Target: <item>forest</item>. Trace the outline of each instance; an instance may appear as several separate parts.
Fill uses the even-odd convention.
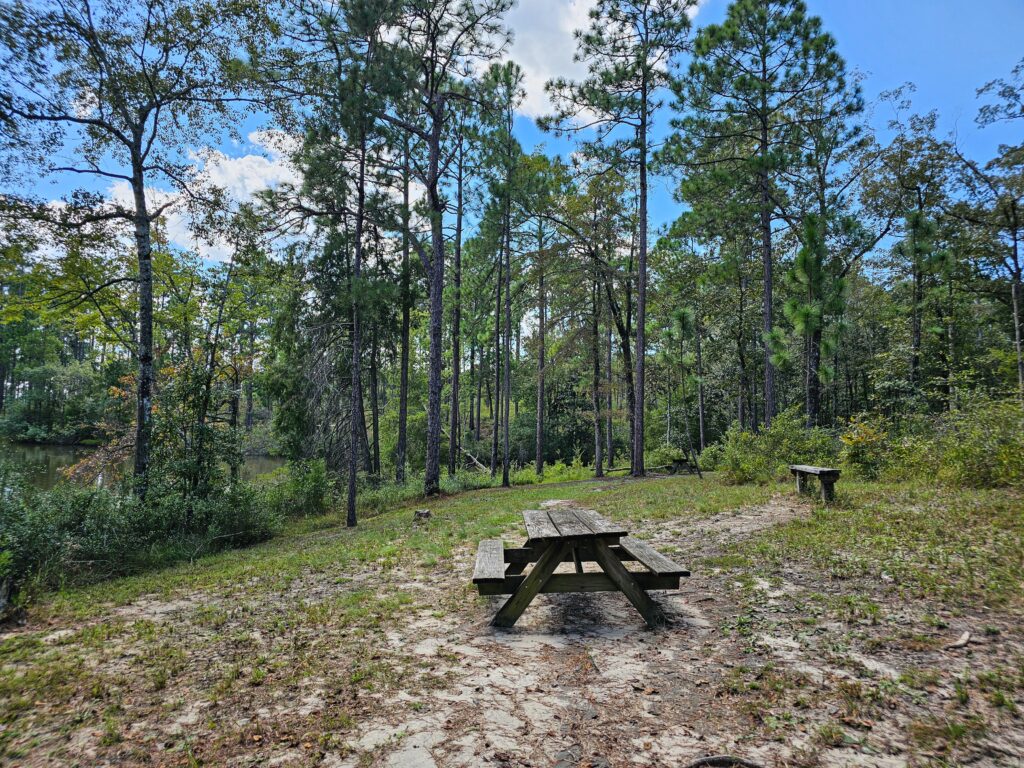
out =
[[[746,478],[778,469],[744,465],[744,444],[779,438],[836,461],[839,448],[873,476],[901,438],[948,432],[957,421],[1021,426],[1024,147],[1002,145],[996,157],[971,157],[937,127],[937,114],[912,111],[913,86],[867,95],[820,21],[796,0],[736,0],[722,23],[693,28],[688,0],[598,3],[576,38],[586,77],[546,82],[552,112],[538,119],[540,129],[572,141],[568,156],[522,149],[513,123],[525,95],[523,70],[507,57],[509,0],[308,3],[77,2],[4,5],[0,126],[4,155],[0,432],[9,440],[93,445],[97,450],[69,471],[80,482],[115,473],[121,481],[98,515],[129,504],[167,537],[235,535],[235,544],[264,537],[275,527],[266,509],[343,504],[353,526],[361,503],[484,485],[575,479],[618,471],[638,477],[685,455]],[[287,161],[288,177],[242,201],[217,184],[216,150],[199,150],[256,115],[261,142]],[[978,87],[974,130],[1023,118],[1024,62]],[[246,453],[278,453],[290,462],[270,504],[238,476]],[[670,224],[652,230],[648,203],[655,178],[670,185],[677,212]],[[46,199],[25,181],[36,176],[71,179],[61,199]],[[1011,449],[1003,467],[969,470],[1021,477]],[[185,227],[196,245],[186,250],[169,230]],[[50,556],[22,551],[19,570]]]
[[[573,65],[539,79],[532,58],[551,33],[509,0],[0,0],[0,764],[24,765],[619,766],[1019,765],[1024,684],[1024,337],[1024,58],[992,72],[972,61],[968,114],[926,107],[913,82],[882,90],[862,66],[899,52],[844,47],[844,28],[829,29],[811,0],[600,0],[551,4],[552,24],[572,22]],[[560,510],[637,535],[622,561],[655,557],[691,578],[655,602],[667,625],[648,631],[621,595],[540,595],[515,630],[489,627],[497,604],[470,584],[475,546],[518,538],[532,510]],[[541,567],[533,534],[521,549],[496,548],[499,577],[528,582]],[[833,478],[819,501],[791,487],[791,465],[814,465]],[[560,583],[601,584],[572,545]],[[44,484],[24,455],[67,452]],[[974,22],[935,12],[950,35]],[[613,559],[607,582],[636,573]],[[992,7],[975,17],[1011,29]],[[552,544],[547,577],[563,562]]]

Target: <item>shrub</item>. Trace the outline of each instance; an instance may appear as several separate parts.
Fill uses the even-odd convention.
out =
[[[730,427],[723,439],[718,469],[722,470],[730,481],[737,483],[751,482],[766,483],[785,478],[788,474],[788,465],[794,463],[821,464],[825,465],[835,463],[838,453],[835,439],[828,431],[818,428],[807,429],[798,408],[793,407],[779,414],[773,419],[770,427],[757,433],[741,430],[737,423]]]
[[[144,504],[129,494],[64,482],[48,491],[35,490],[0,470],[0,585],[9,574],[16,589],[31,591],[33,586],[55,587],[137,572],[227,547],[247,545],[270,538],[279,529],[280,517],[264,502],[257,488],[241,483],[205,497],[188,499],[176,494],[153,493]]]
[[[265,502],[273,511],[275,515],[281,518],[322,515],[329,511],[334,501],[334,485],[328,473],[324,459],[301,461],[291,461],[283,468],[277,470],[262,480]]]
[[[684,450],[670,443],[664,443],[645,453],[645,466],[648,468],[671,465],[673,461],[682,459],[686,456]]]
[[[890,448],[887,424],[881,419],[868,416],[852,417],[846,430],[840,437],[841,444],[840,459],[842,463],[860,477],[874,479],[878,477],[885,464]]]
[[[703,471],[715,471],[719,469],[722,463],[723,451],[723,445],[716,443],[705,448],[699,455],[699,463]]]
[[[914,433],[906,435],[896,442],[890,454],[885,473],[889,477],[903,479],[909,476],[958,487],[1024,487],[1024,408],[1016,401],[986,401],[972,404],[962,410],[939,417],[930,433]]]

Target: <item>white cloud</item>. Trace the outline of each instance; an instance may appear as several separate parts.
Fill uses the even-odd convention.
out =
[[[521,0],[507,15],[507,23],[514,31],[515,37],[508,56],[523,68],[526,97],[519,111],[530,117],[537,117],[551,112],[550,102],[544,90],[545,83],[556,77],[580,78],[587,73],[584,63],[572,60],[577,49],[573,31],[587,27],[589,10],[596,4],[596,0]]]
[[[586,75],[586,63],[574,61],[577,45],[573,35],[574,30],[587,28],[589,21],[588,12],[596,5],[596,0],[521,0],[509,13],[506,20],[514,32],[515,37],[508,56],[523,68],[526,98],[519,112],[531,118],[551,113],[551,104],[543,88],[546,82],[557,77],[579,79]],[[699,0],[689,15],[693,18],[706,0]]]
[[[250,152],[232,157],[219,149],[209,148],[192,152],[191,156],[205,181],[224,189],[233,201],[248,202],[258,193],[283,183],[297,183],[301,180],[298,172],[288,161],[288,156],[295,147],[296,139],[282,132],[266,130],[252,132],[247,136]],[[172,205],[164,215],[164,226],[167,238],[174,246],[197,252],[206,259],[222,261],[230,257],[230,249],[226,243],[220,242],[211,244],[196,237],[188,216],[182,206]],[[117,181],[108,188],[107,195],[111,201],[130,207],[134,204],[129,182]],[[163,189],[149,187],[147,193],[150,208],[154,209],[176,198],[176,194]]]

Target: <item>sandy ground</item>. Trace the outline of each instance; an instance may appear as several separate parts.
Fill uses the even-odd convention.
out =
[[[447,574],[405,573],[395,568],[337,579],[310,573],[264,603],[232,605],[231,595],[188,594],[169,602],[147,597],[118,610],[123,619],[172,625],[175,645],[186,649],[176,676],[162,692],[125,687],[121,706],[133,723],[116,746],[105,746],[94,727],[40,735],[40,748],[23,765],[190,765],[236,765],[419,768],[489,766],[674,766],[708,755],[734,754],[764,766],[1024,766],[1024,725],[1015,713],[991,707],[979,692],[957,710],[956,680],[982,669],[1004,670],[1024,659],[1020,626],[984,607],[935,620],[936,607],[904,602],[888,585],[835,582],[794,563],[782,571],[737,581],[734,572],[698,567],[679,591],[654,593],[669,619],[669,626],[650,631],[626,599],[617,594],[540,595],[510,631],[488,626],[503,597],[480,598],[467,587],[475,553],[467,547]],[[343,626],[255,637],[246,616],[270,612],[298,599],[309,604],[359,586],[361,579],[385,581],[415,596],[402,622],[367,634],[370,658],[404,671],[403,684],[341,693],[333,671],[352,668],[342,644]],[[765,506],[739,509],[689,524],[676,519],[648,525],[637,532],[686,566],[774,525],[810,514],[810,507],[782,495]],[[208,690],[229,662],[247,676],[260,653],[284,660],[267,683],[211,697],[188,695],[189,690]],[[967,711],[985,719],[952,753],[928,742],[927,727],[939,729]],[[92,661],[108,676],[137,675],[149,662],[128,642]],[[830,598],[865,592],[882,607],[879,616],[865,618],[819,607]],[[209,607],[234,605],[216,627],[216,642],[210,640]],[[277,682],[290,664],[307,671],[285,684]],[[72,630],[53,628],[52,643]]]

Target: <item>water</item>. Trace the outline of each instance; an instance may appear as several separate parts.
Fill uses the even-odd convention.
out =
[[[0,460],[12,463],[24,472],[26,477],[33,486],[47,490],[65,479],[62,470],[91,455],[94,449],[80,446],[47,445],[0,442]],[[265,456],[250,456],[245,459],[241,472],[243,479],[248,479],[271,472],[284,465],[284,458]],[[100,484],[104,486],[110,479],[108,474],[106,482],[101,477]]]

